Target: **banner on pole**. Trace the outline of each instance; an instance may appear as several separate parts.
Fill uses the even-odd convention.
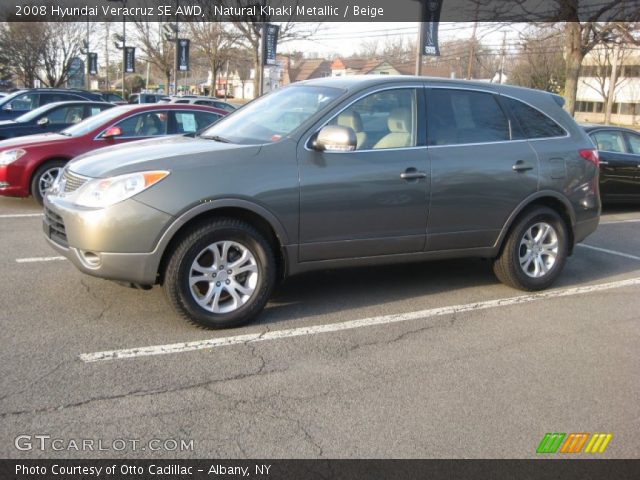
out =
[[[440,54],[438,43],[438,29],[439,23],[443,0],[423,0],[422,5],[422,20],[425,24],[423,30],[422,28],[421,49],[422,55],[429,56],[439,56]]]

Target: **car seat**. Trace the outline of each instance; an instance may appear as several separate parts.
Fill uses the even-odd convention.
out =
[[[398,108],[391,111],[387,120],[387,125],[390,133],[381,138],[373,147],[375,149],[400,148],[412,146],[412,115],[409,109]]]
[[[360,116],[357,111],[344,111],[338,115],[336,125],[345,127],[350,128],[355,132],[357,143],[356,149],[362,149],[366,142],[367,138],[367,134],[363,130],[363,124]]]

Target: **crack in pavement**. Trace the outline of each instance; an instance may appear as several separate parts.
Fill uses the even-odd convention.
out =
[[[141,390],[136,390],[120,394],[98,396],[84,400],[56,406],[43,407],[29,410],[20,410],[0,413],[0,420],[8,417],[29,414],[49,413],[71,408],[81,407],[93,403],[103,401],[119,400],[130,397],[141,397],[159,395],[201,388],[207,389],[211,386],[222,383],[240,380],[272,373],[272,371],[264,371],[266,363],[262,357],[258,356],[261,360],[261,364],[255,371],[237,374],[232,376],[220,379],[210,380],[172,388]]]

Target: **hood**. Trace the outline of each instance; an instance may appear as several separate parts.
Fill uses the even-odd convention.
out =
[[[4,121],[0,121],[0,128],[3,127],[16,125],[20,124],[14,120],[2,120]]]
[[[8,139],[0,141],[0,150],[5,150],[9,148],[27,148],[31,146],[42,146],[49,143],[53,143],[70,139],[70,137],[56,133],[46,133],[44,134],[37,134]]]
[[[158,169],[170,170],[178,166],[185,166],[204,160],[211,162],[213,154],[217,158],[228,153],[236,157],[241,150],[243,155],[252,156],[259,152],[261,146],[251,145],[243,145],[223,143],[212,140],[180,136],[171,136],[160,139],[149,139],[103,148],[78,156],[68,164],[69,170],[80,175],[93,178],[106,177],[140,171]]]

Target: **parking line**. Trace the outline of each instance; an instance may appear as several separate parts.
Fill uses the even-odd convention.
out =
[[[48,257],[37,257],[25,258],[21,258],[14,260],[18,263],[26,263],[45,262],[63,260],[65,260],[65,257],[61,256],[52,256]]]
[[[629,219],[625,220],[614,220],[610,221],[600,222],[600,225],[619,224],[622,223],[636,223],[640,222],[640,219]]]
[[[359,328],[398,323],[460,313],[522,304],[545,299],[577,295],[625,287],[640,285],[640,277],[600,284],[554,290],[540,293],[473,303],[449,306],[411,312],[373,317],[343,322],[233,336],[223,337],[197,341],[98,352],[81,354],[79,358],[86,363],[187,352],[240,344],[244,344],[341,331]]]
[[[2,214],[1,213],[0,218],[16,218],[35,217],[40,217],[44,215],[42,213],[38,213],[36,214]]]
[[[640,257],[629,254],[622,252],[606,249],[585,244],[577,244],[577,246],[588,249],[617,256],[618,256],[635,260],[640,261]]]

